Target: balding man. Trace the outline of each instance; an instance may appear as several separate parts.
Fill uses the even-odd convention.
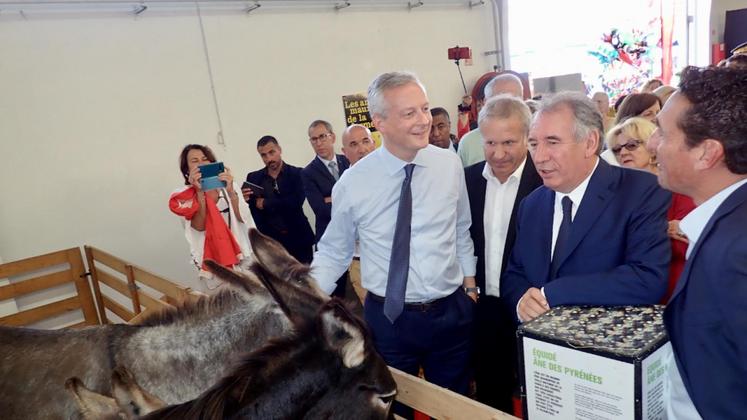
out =
[[[508,94],[515,97],[523,98],[523,85],[520,78],[513,74],[509,73],[502,73],[493,78],[484,88],[485,101],[500,94]],[[460,140],[459,145],[458,154],[462,161],[464,167],[466,167],[485,160],[483,148],[483,140],[479,129],[474,129],[468,133]]]
[[[371,131],[365,126],[358,124],[354,124],[348,127],[347,127],[342,136],[342,152],[348,160],[351,166],[359,160],[375,149],[375,144],[372,138]]]

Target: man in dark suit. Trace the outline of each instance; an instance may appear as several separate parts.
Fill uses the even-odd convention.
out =
[[[507,298],[521,322],[531,320],[545,312],[552,306],[572,304],[607,305],[657,304],[666,290],[671,247],[667,235],[666,214],[672,195],[657,185],[655,176],[646,172],[611,166],[599,158],[601,148],[602,118],[591,100],[580,94],[567,92],[554,96],[542,102],[531,127],[528,144],[533,161],[544,185],[526,197],[520,206],[517,218],[517,239],[506,271],[501,282],[501,294]]]
[[[271,136],[264,136],[257,142],[257,150],[265,165],[265,168],[248,174],[245,180],[262,188],[255,193],[249,188],[241,188],[245,198],[248,203],[254,220],[258,230],[281,243],[291,255],[301,262],[307,264],[311,262],[313,255],[314,235],[302,208],[305,197],[301,177],[301,169],[287,164],[282,159],[282,150],[275,138]]]
[[[308,128],[309,139],[316,156],[302,171],[303,184],[306,197],[316,217],[315,227],[316,243],[320,240],[331,218],[331,195],[334,184],[349,166],[349,162],[345,156],[340,154],[335,154],[334,145],[336,138],[330,123],[322,120],[314,120]]]
[[[669,418],[738,419],[747,416],[747,268],[747,71],[728,68],[703,68],[688,67],[682,72],[679,88],[667,102],[657,118],[658,129],[649,141],[648,147],[657,154],[659,182],[663,187],[691,197],[698,206],[680,222],[680,228],[689,241],[686,264],[665,311],[664,317],[676,363],[672,362],[669,371],[670,387]]]
[[[330,123],[323,120],[314,120],[308,128],[309,139],[316,156],[302,171],[303,184],[306,197],[315,215],[315,243],[320,241],[331,219],[332,198],[332,188],[343,172],[349,168],[350,164],[346,157],[340,154],[335,154],[334,145],[336,138]],[[347,271],[338,279],[337,286],[331,295],[339,297],[345,297],[347,289],[348,277]]]
[[[531,112],[523,101],[509,95],[499,95],[488,100],[479,113],[478,120],[486,160],[465,168],[465,176],[471,211],[472,223],[470,230],[477,258],[476,282],[481,291],[475,318],[475,374],[477,397],[479,401],[505,412],[513,413],[512,396],[518,384],[517,365],[513,311],[500,294],[500,277],[505,268],[515,241],[515,218],[521,200],[532,191],[542,185],[542,180],[536,171],[527,151],[527,138],[531,121]]]

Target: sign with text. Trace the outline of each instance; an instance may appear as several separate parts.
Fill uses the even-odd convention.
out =
[[[368,108],[368,103],[366,95],[362,93],[345,95],[342,98],[346,124],[346,127],[355,124],[359,124],[365,126],[371,131],[373,139],[378,148],[381,144],[381,135],[374,126]]]
[[[534,320],[520,326],[518,332],[520,349],[522,390],[526,394],[524,412],[529,420],[556,419],[662,419],[666,417],[663,389],[671,353],[662,321],[663,307],[659,306],[610,308],[598,307],[557,307]]]

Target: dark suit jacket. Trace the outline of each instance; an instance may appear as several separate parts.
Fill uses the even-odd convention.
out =
[[[318,242],[322,236],[331,218],[331,203],[324,203],[324,197],[331,197],[332,188],[335,184],[335,180],[323,162],[316,156],[302,171],[302,177],[305,194],[310,205],[315,214],[316,220],[315,225],[316,241]],[[336,154],[340,177],[349,166],[349,162],[344,155]]]
[[[517,239],[506,271],[501,282],[501,295],[507,297],[513,308],[530,287],[542,288],[550,306],[578,304],[601,305],[656,304],[666,291],[671,248],[667,234],[666,214],[672,195],[659,187],[655,176],[647,172],[611,166],[601,159],[591,177],[583,199],[573,221],[568,245],[561,256],[556,279],[550,278],[553,212],[555,192],[543,186],[526,197],[520,205],[517,223]]]
[[[272,178],[268,174],[266,168],[247,174],[246,181],[265,187],[263,210],[257,208],[255,196],[249,200],[249,205],[253,219],[259,231],[281,242],[286,248],[290,241],[296,246],[291,245],[289,249],[295,249],[306,246],[311,247],[314,243],[314,235],[302,208],[305,197],[301,176],[301,168],[296,167],[283,163],[283,167],[277,179],[278,193],[274,191]],[[281,232],[278,223],[283,226],[287,232]],[[280,220],[273,220],[276,216]]]
[[[477,260],[476,281],[482,292],[485,293],[485,235],[483,218],[484,212],[487,181],[482,174],[487,162],[483,161],[465,168],[465,177],[471,212],[472,222],[470,233],[474,244]],[[520,201],[535,189],[543,184],[541,177],[538,175],[531,158],[527,155],[525,166],[520,179],[516,198],[513,205],[505,243],[501,273],[505,272],[508,262],[508,258],[513,248],[516,236],[516,219]]]
[[[705,419],[738,419],[747,415],[747,321],[747,185],[743,185],[735,191],[722,203],[706,225],[693,249],[664,314],[665,323],[683,382],[699,414]]]

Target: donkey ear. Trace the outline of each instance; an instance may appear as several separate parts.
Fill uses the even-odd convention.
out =
[[[320,322],[324,338],[328,345],[339,353],[342,359],[344,366],[351,368],[358,366],[365,360],[365,332],[360,324],[356,322],[347,310],[342,305],[339,301],[333,300],[324,306],[320,315]]]
[[[253,273],[247,272],[238,272],[225,267],[212,260],[205,260],[205,265],[210,272],[223,281],[240,289],[245,291],[250,294],[264,293],[265,289],[261,282]]]
[[[91,420],[103,418],[119,418],[120,410],[115,399],[89,390],[78,377],[71,377],[66,380],[65,387],[74,400],[83,420]]]
[[[117,364],[112,373],[112,390],[113,396],[120,408],[127,414],[128,418],[135,418],[139,417],[166,406],[163,401],[148,392],[138,384],[133,374],[126,368]]]
[[[329,296],[319,288],[315,281],[309,275],[310,268],[306,265],[301,263],[288,253],[285,248],[272,238],[264,235],[252,227],[249,231],[250,242],[258,265],[273,276],[279,279],[295,283],[305,288],[325,301],[329,299]]]

